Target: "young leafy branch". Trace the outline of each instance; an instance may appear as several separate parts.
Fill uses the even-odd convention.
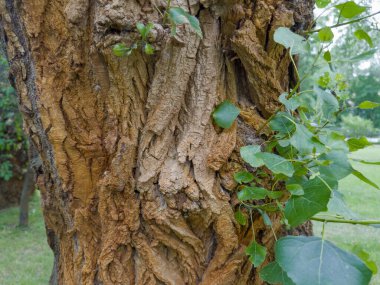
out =
[[[356,151],[372,145],[365,137],[355,138],[347,138],[337,130],[335,123],[339,115],[348,108],[347,83],[342,75],[336,72],[331,54],[327,49],[335,37],[332,28],[359,22],[374,15],[370,15],[347,22],[321,28],[310,32],[318,32],[317,39],[320,45],[316,57],[306,74],[301,75],[293,59],[293,55],[310,53],[310,41],[284,27],[278,28],[274,34],[274,41],[288,49],[291,62],[295,69],[298,81],[290,91],[279,96],[280,106],[256,131],[259,136],[264,128],[269,127],[271,134],[264,145],[250,145],[240,148],[240,155],[246,167],[233,175],[237,185],[237,199],[241,202],[235,214],[236,221],[243,226],[250,226],[247,214],[251,217],[255,211],[261,215],[265,224],[271,227],[270,213],[277,212],[281,214],[286,225],[294,228],[310,219],[327,223],[344,223],[362,225],[379,225],[380,221],[376,220],[346,219],[341,216],[329,216],[321,213],[328,211],[330,202],[334,199],[339,199],[338,184],[340,180],[351,174],[373,187],[380,188],[351,165],[349,156],[350,152]],[[307,237],[285,237],[278,240],[275,248],[276,260],[263,268],[260,272],[261,279],[271,284],[351,284],[355,285],[368,284],[376,267],[348,252],[341,250],[323,238]],[[230,128],[239,114],[239,109],[227,100],[216,107],[212,115],[215,124],[222,128]],[[314,72],[321,55],[336,77],[331,77],[329,72],[325,72],[311,90],[299,90],[302,82]],[[253,229],[253,240],[245,251],[256,268],[264,262],[267,250],[257,241]],[[343,18],[355,18],[367,9],[351,1],[334,6]],[[377,102],[364,101],[355,107],[361,109],[372,109],[380,106]],[[355,36],[359,40],[365,40],[371,47],[372,41],[368,34],[357,30]],[[346,272],[330,271],[334,266],[351,268]],[[316,2],[319,8],[326,7],[330,0],[320,0]]]

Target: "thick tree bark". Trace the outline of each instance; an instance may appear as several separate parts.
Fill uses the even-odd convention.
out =
[[[180,6],[199,18],[205,38],[201,41],[187,26],[179,27],[177,36],[171,39],[169,29],[162,26],[162,19],[155,7],[165,9],[165,1],[107,0],[31,0],[27,1],[1,0],[1,18],[12,73],[18,93],[27,131],[40,153],[43,163],[43,174],[38,178],[49,242],[55,254],[55,265],[50,284],[169,284],[173,285],[190,284],[262,284],[243,251],[251,239],[251,230],[239,226],[232,217],[237,203],[232,174],[243,167],[238,152],[240,146],[261,141],[255,134],[256,129],[278,106],[277,97],[292,86],[292,68],[286,51],[271,40],[275,29],[280,26],[301,30],[311,23],[313,1],[289,0],[221,1],[172,1],[173,5]],[[155,23],[153,43],[157,51],[152,57],[138,51],[120,60],[111,53],[111,45],[122,41],[129,45],[139,37],[134,25],[139,21]],[[215,106],[226,98],[236,102],[243,111],[231,129],[222,130],[213,125],[210,116]],[[271,230],[266,228],[259,217],[254,220],[257,239],[270,248],[274,241]],[[281,226],[278,217],[273,215],[274,231],[281,232]]]

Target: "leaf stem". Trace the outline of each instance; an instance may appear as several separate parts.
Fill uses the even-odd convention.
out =
[[[359,22],[363,20],[374,16],[378,14],[380,14],[380,11],[378,11],[374,13],[360,18],[345,22],[336,24],[328,27],[331,28],[331,29],[347,25],[354,23]],[[309,34],[318,32],[322,30],[322,28],[314,30],[308,32]]]
[[[316,221],[327,223],[341,223],[345,224],[362,225],[367,225],[365,226],[374,225],[380,225],[380,220],[350,220],[335,218],[327,218],[320,216],[321,217],[315,216],[311,218],[311,220]]]

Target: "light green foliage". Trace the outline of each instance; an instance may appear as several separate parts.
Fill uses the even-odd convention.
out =
[[[143,23],[139,22],[136,24],[136,28],[140,35],[141,39],[141,40],[134,43],[129,47],[128,47],[123,43],[119,43],[114,45],[112,49],[114,55],[118,57],[122,57],[131,55],[133,51],[141,47],[144,53],[148,55],[150,55],[154,54],[155,49],[154,48],[148,41],[148,37],[151,31],[154,27],[154,24],[150,22],[145,25]]]
[[[289,278],[287,274],[276,261],[274,261],[265,266],[260,272],[260,278],[264,281],[268,282],[270,284],[294,285],[296,284]]]
[[[380,103],[373,102],[369,101],[365,101],[361,103],[358,106],[358,108],[366,110],[364,109],[372,109],[376,108],[380,106]]]
[[[203,38],[202,30],[201,30],[199,21],[196,17],[191,15],[180,7],[173,7],[168,10],[169,19],[171,24],[172,30],[172,35],[176,35],[176,26],[184,24],[188,24],[195,33],[201,38]]]
[[[128,47],[124,44],[120,43],[115,45],[114,45],[112,50],[114,55],[118,56],[116,57],[121,57],[130,55],[132,53],[133,49],[129,47]]]
[[[372,259],[369,253],[363,249],[360,245],[356,245],[352,248],[352,252],[363,261],[366,265],[372,272],[373,274],[377,274],[378,270],[378,268],[376,264]]]
[[[347,143],[349,147],[349,151],[352,152],[365,148],[372,145],[373,144],[369,142],[366,137],[363,136],[359,138],[349,138],[347,141]]]
[[[288,49],[290,49],[291,54],[296,54],[303,53],[307,51],[307,46],[306,39],[303,37],[293,32],[288,28],[283,27],[279,27],[275,32],[274,35],[274,39],[277,43],[282,45]]]
[[[330,51],[326,51],[324,54],[323,58],[329,63],[331,62],[332,58]]]
[[[239,115],[240,111],[235,105],[228,101],[224,101],[216,107],[212,115],[215,122],[219,127],[227,129],[231,127],[238,115]]]
[[[359,15],[365,11],[366,11],[366,7],[358,5],[353,1],[348,1],[341,4],[334,6],[340,11],[340,15],[345,18],[349,18],[347,19],[353,18]]]
[[[234,174],[234,180],[239,183],[239,184],[252,182],[254,178],[253,174],[247,171],[242,171]]]
[[[142,39],[142,41],[147,42],[148,40],[148,36],[152,29],[153,29],[154,25],[153,23],[149,22],[149,23],[145,25],[142,23],[138,22],[136,25],[136,27],[139,32]]]
[[[236,220],[240,225],[245,226],[247,223],[247,219],[246,217],[241,210],[239,210],[235,212],[235,216],[234,214]]]
[[[373,48],[374,46],[373,42],[371,38],[368,34],[368,33],[361,29],[359,29],[355,31],[354,34],[359,40],[363,40],[367,42],[370,47]]]
[[[287,183],[286,188],[290,193],[291,195],[296,196],[301,196],[305,194],[305,193],[302,186],[299,184],[288,184]]]
[[[256,157],[262,161],[263,161],[264,165],[274,173],[277,174],[283,174],[288,177],[292,176],[294,172],[294,168],[292,164],[286,159],[278,155],[271,153],[261,152],[263,153],[258,153],[257,152]]]
[[[334,37],[334,33],[332,31],[330,27],[324,27],[318,32],[318,36],[321,42],[330,42],[332,41]]]
[[[357,170],[353,170],[352,173],[355,176],[359,179],[375,188],[380,190],[379,186],[366,177],[364,174]]]
[[[241,191],[238,192],[237,196],[240,201],[259,200],[264,199],[268,194],[268,190],[265,189],[260,187],[252,187],[244,186]]]
[[[316,0],[316,6],[319,8],[323,8],[330,4],[331,2],[331,0]]]
[[[352,109],[348,89],[347,79],[338,71],[339,67],[332,58],[331,52],[327,49],[334,38],[333,28],[347,24],[339,23],[330,27],[326,26],[315,30],[318,34],[308,40],[284,27],[278,28],[274,34],[274,40],[288,50],[290,58],[295,54],[314,52],[312,46],[309,50],[309,41],[315,44],[318,51],[315,58],[302,75],[296,68],[299,79],[303,80],[312,74],[318,63],[323,65],[323,72],[305,92],[296,89],[280,95],[278,100],[284,105],[265,123],[271,128],[272,132],[264,147],[257,145],[244,146],[240,150],[241,157],[254,176],[246,180],[235,179],[241,184],[238,189],[237,196],[245,210],[251,214],[256,211],[261,214],[266,225],[272,226],[267,212],[275,211],[280,212],[288,226],[295,227],[310,219],[317,219],[316,215],[327,211],[335,216],[339,222],[345,219],[340,216],[343,212],[349,220],[357,217],[347,208],[338,190],[338,182],[348,176],[353,175],[371,187],[378,188],[376,183],[358,170],[352,167],[349,155],[349,151],[357,151],[371,145],[365,137],[353,136],[348,139],[335,128],[342,112]],[[364,262],[350,253],[340,249],[322,238],[286,237],[276,242],[276,261],[264,268],[261,274],[262,279],[273,284],[280,282],[284,284],[367,284],[373,275],[366,265],[365,254],[361,252]],[[334,6],[341,17],[351,19],[366,11],[366,7],[360,6],[351,0]],[[364,110],[377,108],[380,104],[369,100],[357,104],[357,109]],[[264,171],[270,174],[271,186],[254,179]],[[360,29],[356,29],[355,39],[370,41]],[[331,1],[317,1],[317,7],[327,7]],[[257,252],[257,244],[254,240],[250,247],[252,255]],[[284,183],[289,194],[282,200]],[[257,266],[258,260],[254,258],[250,260]],[[356,57],[365,57],[368,51]],[[246,174],[236,173],[237,178]],[[255,181],[255,185],[243,185]],[[239,214],[236,219],[242,220]],[[353,221],[345,220],[349,224]]]

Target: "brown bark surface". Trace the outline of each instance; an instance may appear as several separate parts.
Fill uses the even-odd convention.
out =
[[[0,0],[1,20],[12,73],[18,93],[27,131],[40,153],[43,163],[43,172],[38,178],[49,242],[55,254],[55,264],[50,284],[98,284],[179,285],[186,284],[219,285],[262,284],[243,250],[252,238],[249,227],[240,227],[233,218],[237,200],[232,174],[244,166],[237,153],[240,146],[261,141],[254,135],[258,125],[276,109],[278,96],[291,87],[293,73],[286,51],[271,40],[275,29],[281,25],[302,31],[312,20],[313,1],[289,0],[224,1],[208,0],[172,1],[173,5],[182,7],[199,18],[204,35],[202,41],[187,26],[177,27],[178,34],[172,38],[155,7],[164,9],[166,2],[158,0],[69,0]],[[111,53],[112,44],[122,42],[130,45],[139,37],[134,25],[139,21],[156,23],[151,41],[157,51],[150,57],[137,50],[130,57],[118,58]],[[243,113],[231,129],[222,130],[214,126],[210,117],[215,105],[226,99],[237,102]],[[254,220],[257,239],[271,248],[274,239],[271,230],[266,228],[259,217]],[[275,231],[281,232],[278,217],[272,216]]]

